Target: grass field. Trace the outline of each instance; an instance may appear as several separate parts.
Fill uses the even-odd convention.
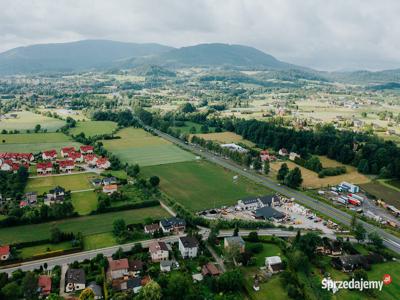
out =
[[[81,144],[74,142],[71,138],[66,135],[62,133],[32,133],[28,134],[0,134],[0,152],[30,152],[35,153],[40,152],[46,150],[55,149],[59,152],[62,147],[66,146],[70,146],[79,147]]]
[[[354,167],[346,165],[347,172],[344,174],[336,176],[328,176],[324,178],[319,178],[317,173],[307,169],[294,163],[290,161],[285,161],[290,169],[297,167],[299,167],[301,171],[303,179],[302,187],[313,188],[317,188],[330,185],[336,185],[344,181],[350,182],[356,184],[361,184],[370,182],[370,179],[366,176],[358,172]],[[324,167],[340,166],[341,164],[335,161],[330,160],[327,158],[321,157],[321,161]],[[275,177],[280,167],[283,162],[274,162],[270,164],[271,168],[270,176]]]
[[[374,195],[377,199],[381,199],[387,203],[395,206],[400,209],[400,192],[396,189],[382,183],[382,182],[378,181],[374,181],[364,184],[360,185],[360,187],[370,194]]]
[[[252,142],[244,139],[239,135],[236,134],[232,132],[222,132],[220,133],[216,133],[200,134],[196,134],[196,136],[202,138],[206,140],[210,140],[222,143],[241,143],[246,145],[250,147],[254,147],[256,145]]]
[[[86,215],[90,213],[92,211],[96,210],[97,206],[97,194],[93,191],[88,191],[86,192],[72,193],[71,196],[72,203],[75,209],[75,211],[79,213],[79,215]]]
[[[165,210],[158,206],[156,207],[146,208],[109,213],[97,215],[81,217],[39,224],[27,225],[3,228],[0,229],[0,235],[2,243],[10,244],[27,241],[32,241],[50,238],[50,230],[52,226],[56,226],[61,230],[65,232],[81,232],[84,236],[102,233],[106,233],[111,232],[114,219],[124,219],[127,224],[131,224],[143,222],[146,218],[150,217],[156,219],[169,216]]]
[[[53,244],[46,244],[34,246],[23,248],[20,250],[20,254],[23,259],[29,258],[34,256],[37,255],[45,254],[49,252],[60,250],[67,250],[72,248],[72,243],[70,242],[61,242],[63,243]]]
[[[193,126],[196,130],[196,133],[201,133],[201,126],[203,125],[189,121],[184,121],[185,125],[180,127],[171,127],[172,129],[176,131],[178,130],[182,133],[190,134],[190,131]],[[209,127],[209,132],[213,132],[215,131],[215,127]]]
[[[115,238],[111,232],[107,232],[103,233],[95,234],[85,236],[84,239],[84,250],[90,250],[112,246],[117,244]]]
[[[0,121],[0,132],[4,129],[8,131],[13,130],[25,131],[28,130],[33,130],[36,124],[40,124],[42,129],[46,129],[50,132],[53,132],[62,127],[65,123],[64,121],[57,119],[48,117],[38,114],[33,113],[28,111],[24,111],[20,112],[14,112],[10,114],[17,114],[17,117],[14,119],[5,119]]]
[[[35,191],[41,194],[58,185],[68,190],[75,191],[79,190],[83,190],[93,188],[91,184],[89,179],[95,175],[91,173],[79,173],[81,174],[76,174],[57,176],[51,176],[31,178],[29,179],[27,184],[26,191]]]
[[[129,128],[125,128],[116,134],[122,138],[120,139],[108,140],[104,140],[103,143],[106,149],[110,151],[118,157],[124,162],[130,163],[132,164],[137,163],[141,166],[148,166],[193,160],[195,158],[192,154],[181,149],[169,142],[159,137],[152,135],[141,129]]]
[[[86,121],[82,122],[77,122],[77,126],[74,128],[70,129],[70,133],[74,135],[78,135],[82,132],[84,133],[86,137],[91,137],[96,135],[107,134],[111,134],[117,127],[117,123],[110,121]]]
[[[236,180],[232,179],[236,174],[222,168],[206,161],[194,161],[188,162],[164,165],[148,167],[142,169],[143,174],[147,176],[158,175],[161,180],[160,185],[162,190],[168,195],[189,209],[193,211],[233,204],[242,197],[254,195],[262,195],[271,192],[265,188],[242,177]]]

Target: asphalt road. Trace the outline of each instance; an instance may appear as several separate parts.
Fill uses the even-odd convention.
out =
[[[265,186],[266,187],[290,198],[295,198],[296,201],[312,209],[330,217],[343,224],[350,225],[352,216],[328,204],[319,201],[299,191],[295,190],[283,185],[280,185],[273,181],[250,170],[245,170],[240,166],[230,160],[225,159],[219,156],[201,149],[198,147],[187,144],[180,140],[153,128],[146,126],[145,127],[154,131],[160,136],[167,140],[208,160],[247,178]],[[377,232],[382,237],[385,246],[394,251],[400,254],[400,238],[397,237],[375,226],[360,220],[358,221],[363,225],[367,232]]]

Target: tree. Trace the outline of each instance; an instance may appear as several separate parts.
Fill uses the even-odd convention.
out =
[[[361,223],[357,223],[354,230],[354,234],[357,241],[359,242],[364,240],[366,235],[366,231]]]
[[[61,230],[57,227],[52,227],[50,230],[50,239],[51,243],[57,243],[61,242],[62,238],[62,234]]]
[[[152,187],[156,187],[158,186],[160,182],[160,178],[157,176],[152,176],[151,178],[150,176],[149,182]]]
[[[152,280],[146,284],[140,291],[139,296],[138,298],[141,300],[157,300],[161,299],[161,288],[159,284],[153,280]]]
[[[240,269],[233,269],[235,270],[224,272],[226,273],[221,274],[217,281],[217,288],[218,292],[238,292],[243,288],[244,278],[244,277]]]
[[[79,300],[93,300],[95,296],[95,295],[92,289],[90,288],[85,288],[81,293],[79,297]]]
[[[195,134],[197,132],[196,127],[192,126],[189,131],[191,134]]]
[[[124,235],[126,231],[126,224],[124,220],[122,219],[116,219],[113,223],[113,234],[118,237],[120,237]]]
[[[268,160],[267,159],[264,163],[264,174],[267,175],[269,174],[270,170],[270,164]]]
[[[301,171],[298,167],[296,167],[288,173],[285,177],[284,180],[284,184],[292,188],[298,188],[301,184],[303,181]]]
[[[359,172],[366,174],[369,173],[369,164],[367,159],[361,159],[359,163],[357,168]]]
[[[182,105],[181,110],[184,113],[191,113],[196,111],[196,109],[194,105],[190,103],[186,102],[186,103]]]
[[[19,285],[14,281],[12,282],[7,284],[1,289],[1,293],[4,297],[4,299],[11,300],[18,300],[21,293],[21,289]]]
[[[380,235],[377,232],[373,232],[369,234],[368,237],[372,245],[374,245],[377,250],[380,250],[383,246],[383,240]]]
[[[252,161],[252,156],[250,154],[246,154],[245,156],[244,154],[243,160],[243,164],[248,167],[251,165]]]
[[[254,160],[253,165],[254,170],[259,171],[262,169],[262,165],[260,160],[258,158]]]
[[[202,125],[200,129],[202,134],[206,133],[209,133],[209,129],[208,125],[204,124],[205,125]]]
[[[140,168],[138,164],[133,164],[135,165],[129,165],[126,170],[128,176],[134,177],[135,178],[139,175],[140,171]]]
[[[289,169],[286,163],[283,163],[280,168],[277,175],[277,178],[279,181],[283,181],[288,173],[289,173]]]
[[[29,272],[26,273],[22,281],[21,287],[26,299],[34,299],[36,298],[37,286],[37,277],[35,273],[29,271]]]
[[[40,124],[36,124],[34,130],[35,133],[39,132],[41,128],[41,125]]]
[[[258,233],[255,231],[251,232],[250,232],[248,236],[248,240],[251,242],[258,242],[259,240]]]

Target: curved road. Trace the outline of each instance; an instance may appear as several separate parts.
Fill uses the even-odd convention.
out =
[[[280,185],[273,181],[252,171],[246,171],[240,166],[230,160],[224,159],[212,153],[204,151],[195,146],[185,143],[178,139],[153,128],[148,126],[143,126],[146,128],[153,131],[165,139],[177,145],[184,149],[188,150],[210,161],[245,177],[290,198],[295,198],[296,201],[308,207],[332,218],[345,225],[350,225],[352,216],[328,204],[319,201],[296,190],[290,188],[286,186]],[[397,237],[375,226],[360,220],[357,222],[359,222],[363,225],[367,232],[377,232],[382,238],[386,247],[400,254],[400,238]]]

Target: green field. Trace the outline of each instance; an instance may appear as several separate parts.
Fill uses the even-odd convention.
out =
[[[111,232],[107,232],[103,233],[95,234],[85,236],[84,239],[84,249],[87,250],[91,250],[101,248],[109,247],[117,244],[115,238]]]
[[[52,226],[56,226],[61,230],[65,232],[81,232],[84,236],[101,233],[106,233],[111,231],[113,222],[116,219],[123,218],[127,224],[141,223],[148,217],[157,219],[169,216],[165,210],[158,206],[156,207],[146,208],[109,213],[97,215],[81,217],[39,224],[26,225],[13,227],[1,228],[0,231],[1,243],[10,244],[28,241],[42,240],[50,237],[50,230]]]
[[[393,187],[387,183],[386,183],[379,181],[374,181],[369,183],[360,185],[360,187],[366,191],[370,194],[374,195],[377,199],[381,199],[387,203],[395,206],[400,209],[400,191],[395,187]]]
[[[195,134],[196,133],[202,133],[201,130],[201,126],[203,125],[189,121],[184,121],[185,125],[180,127],[176,126],[171,128],[176,131],[178,130],[182,133],[191,134],[190,130],[193,126],[196,130]],[[215,127],[209,127],[209,131],[210,133],[215,132]]]
[[[50,132],[53,132],[65,125],[65,122],[61,120],[44,116],[39,114],[37,114],[27,111],[20,112],[14,112],[6,115],[17,114],[17,117],[14,119],[2,119],[0,122],[0,131],[5,130],[9,131],[12,130],[16,130],[23,131],[30,130],[32,131],[36,125],[36,124],[40,124],[42,129],[46,129]]]
[[[29,134],[0,134],[0,152],[30,152],[35,153],[40,152],[46,150],[55,149],[59,152],[63,146],[73,146],[77,148],[82,144],[75,142],[70,138],[66,135],[62,133],[31,133]]]
[[[104,147],[125,162],[132,164],[138,163],[141,166],[148,166],[193,160],[195,158],[192,154],[181,149],[167,141],[159,137],[151,135],[142,129],[126,128],[116,133],[122,139],[106,140],[103,141]]]
[[[86,192],[72,193],[71,196],[72,203],[74,207],[75,211],[79,213],[79,215],[86,215],[95,210],[96,210],[97,206],[97,194],[93,191],[88,191]]]
[[[118,127],[116,122],[109,121],[86,121],[82,122],[77,122],[77,124],[75,128],[70,129],[70,133],[74,135],[78,135],[82,132],[84,133],[86,137],[91,137],[97,135],[106,134],[110,134]]]
[[[30,258],[36,255],[46,254],[46,253],[59,250],[67,250],[72,248],[72,243],[70,242],[61,242],[63,243],[53,244],[46,244],[34,246],[23,248],[20,251],[21,258],[26,259],[26,258]]]
[[[60,186],[68,190],[75,191],[80,190],[84,190],[93,188],[90,182],[90,178],[95,175],[91,173],[79,173],[81,174],[76,174],[56,176],[49,176],[32,178],[28,179],[28,183],[25,191],[35,191],[41,194],[48,191],[56,186]]]
[[[254,195],[261,195],[270,193],[269,190],[240,176],[237,180],[232,179],[236,174],[206,161],[194,161],[188,162],[147,167],[141,170],[147,176],[158,175],[161,180],[160,187],[169,196],[177,201],[189,209],[194,211],[226,205],[231,205],[235,203],[242,197]]]

